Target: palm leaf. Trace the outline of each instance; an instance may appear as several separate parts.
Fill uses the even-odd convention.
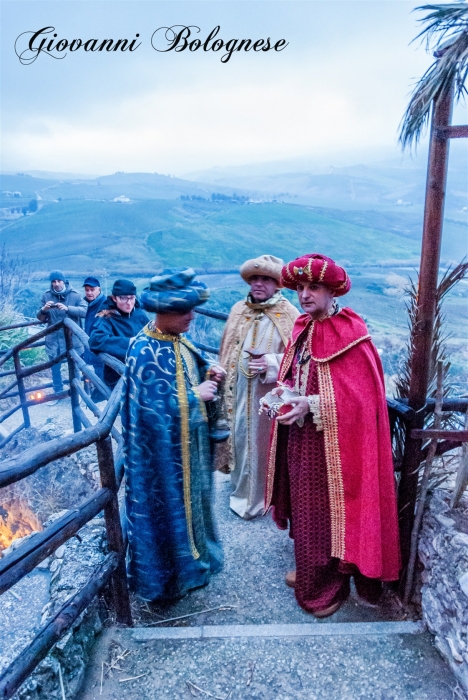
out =
[[[437,364],[440,360],[443,364],[444,376],[444,397],[453,394],[453,388],[448,372],[450,367],[449,352],[447,342],[451,334],[446,331],[446,322],[443,304],[446,295],[454,288],[457,283],[468,275],[468,262],[464,259],[453,269],[449,268],[441,278],[436,291],[436,307],[431,352],[431,359],[429,371],[428,397],[435,397],[437,377]],[[409,395],[411,372],[411,361],[414,345],[414,332],[417,320],[419,274],[416,281],[410,279],[406,291],[408,299],[406,306],[408,315],[409,334],[404,355],[400,364],[395,384],[396,392],[396,398],[408,399]],[[400,464],[403,456],[405,433],[405,425],[399,419],[395,427],[393,448],[395,464]],[[443,428],[447,429],[459,427],[456,415],[443,412]],[[433,418],[428,414],[426,427],[428,427]]]
[[[467,91],[465,85],[468,73],[468,3],[464,1],[442,5],[424,5],[415,9],[427,12],[426,16],[419,20],[427,25],[415,39],[425,37],[427,51],[432,50],[437,60],[432,64],[415,86],[409,104],[401,122],[399,140],[404,149],[414,143],[417,144],[428,125],[432,104],[439,96],[445,94],[454,84],[456,99],[461,99]]]

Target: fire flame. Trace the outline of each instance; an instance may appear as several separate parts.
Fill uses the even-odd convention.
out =
[[[3,550],[9,547],[12,542],[17,539],[25,536],[34,531],[40,531],[43,529],[40,521],[30,507],[25,499],[18,498],[0,503],[0,557]]]

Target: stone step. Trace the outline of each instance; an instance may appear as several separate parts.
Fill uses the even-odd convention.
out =
[[[424,631],[423,622],[401,621],[396,622],[344,623],[336,623],[286,624],[236,625],[208,625],[188,627],[139,627],[131,629],[131,635],[134,640],[139,642],[164,639],[244,638],[255,637],[272,638],[291,637],[332,636],[336,637],[361,635],[365,636],[397,634],[418,634]]]
[[[123,629],[109,629],[100,637],[87,672],[86,682],[79,700],[210,700],[395,700],[452,700],[464,697],[450,671],[434,647],[431,636],[417,623],[406,622],[388,623],[333,623],[319,622],[310,624],[225,625]]]

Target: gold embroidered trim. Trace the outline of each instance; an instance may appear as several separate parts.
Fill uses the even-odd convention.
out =
[[[179,343],[176,336],[172,336],[174,343],[174,350],[176,362],[176,379],[181,421],[181,441],[184,501],[187,524],[187,532],[192,555],[195,559],[199,559],[200,555],[196,548],[194,538],[192,520],[191,491],[190,466],[190,440],[189,417],[189,407],[185,382],[185,373]]]
[[[190,350],[198,355],[200,355],[200,354],[196,347],[185,337],[181,335],[182,336],[178,336],[179,341],[184,345]]]
[[[306,266],[305,271],[310,282],[313,282],[313,272],[312,267],[314,259],[315,258],[309,258],[309,260]]]
[[[343,283],[334,289],[337,291],[338,291],[345,288],[347,286],[348,280],[348,275],[346,271],[345,272],[345,279]]]
[[[320,394],[315,394],[313,395],[308,395],[307,398],[309,406],[309,410],[312,415],[313,422],[315,425],[317,431],[323,431],[323,426],[321,413],[320,402]]]
[[[291,272],[289,267],[290,263],[286,265],[284,269],[285,269],[286,273],[290,280],[290,281],[294,282],[295,281],[295,277],[294,276]]]
[[[277,440],[278,430],[278,423],[275,421],[274,423],[270,449],[269,458],[267,469],[267,478],[265,498],[265,512],[267,511],[271,504],[272,497],[276,464]]]
[[[144,333],[150,337],[160,340],[165,341],[169,341],[173,342],[178,340],[178,335],[166,334],[159,331],[152,330],[151,325],[154,322],[149,322],[143,329]]]
[[[328,265],[328,261],[324,261],[324,263],[322,267],[322,269],[319,276],[319,282],[322,282],[324,278],[325,273]]]
[[[327,470],[331,522],[331,556],[344,560],[345,556],[345,505],[340,452],[338,438],[338,426],[334,390],[329,363],[318,364],[318,374],[321,405],[321,415],[324,433],[324,440]]]
[[[363,341],[371,338],[372,337],[368,334],[353,341],[348,345],[335,353],[325,358],[317,358],[312,355],[313,360],[318,363],[326,363],[337,357],[346,351]]]
[[[280,368],[279,376],[277,381],[283,381],[288,372],[295,353],[296,347],[293,342],[286,350]]]

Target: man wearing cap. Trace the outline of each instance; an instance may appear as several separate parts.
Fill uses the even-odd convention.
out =
[[[86,305],[80,294],[69,286],[61,270],[54,270],[49,274],[50,288],[42,296],[40,309],[37,313],[38,320],[45,322],[50,326],[68,317],[81,326],[81,320],[86,314]],[[62,328],[60,330],[45,336],[45,346],[50,361],[66,351],[65,336]],[[63,385],[60,368],[60,362],[51,367],[54,393],[59,393],[63,391]],[[78,354],[82,355],[85,347],[74,333],[73,338],[73,344]]]
[[[102,293],[99,279],[90,275],[84,281],[83,286],[85,294],[85,302],[88,304],[84,325],[85,332],[89,337],[95,324],[97,313],[103,309],[106,301],[106,296]],[[95,372],[100,379],[103,379],[104,365],[103,361],[94,353],[88,349],[85,349],[84,356],[85,363],[92,365]],[[94,400],[98,401],[104,398],[95,387],[90,397]]]
[[[125,358],[131,339],[148,323],[148,317],[140,307],[136,294],[136,288],[132,280],[120,279],[114,283],[111,295],[107,297],[101,310],[97,312],[95,322],[89,340],[89,349],[95,353],[105,352],[125,363]],[[110,389],[114,388],[119,379],[119,374],[107,365],[104,365],[104,381]]]
[[[217,384],[225,374],[220,366],[209,366],[183,334],[189,329],[194,308],[207,300],[209,293],[205,285],[195,280],[193,269],[178,270],[165,270],[151,280],[150,285],[141,295],[143,308],[156,314],[156,318],[144,327],[133,341],[128,352],[122,408],[126,485],[126,520],[129,548],[127,561],[130,587],[142,598],[149,601],[174,599],[208,583],[210,575],[219,571],[222,565],[222,552],[214,525],[211,503],[211,460],[206,405],[215,396]]]
[[[336,298],[349,292],[351,285],[347,272],[331,259],[319,254],[309,254],[288,263],[282,270],[282,285],[297,290],[300,304],[305,313],[297,318],[280,370],[276,394],[281,396],[286,386],[297,394],[297,399],[289,400],[283,414],[276,417],[272,435],[267,479],[266,508],[272,506],[273,519],[281,529],[290,528],[290,534],[294,539],[296,570],[286,575],[286,583],[295,589],[296,599],[302,608],[318,617],[326,617],[336,612],[349,595],[351,574],[354,578],[358,596],[372,605],[380,599],[381,582],[398,579],[400,564],[395,485],[383,373],[380,359],[363,320],[350,308],[339,308]]]
[[[240,268],[241,277],[251,286],[246,299],[235,304],[230,313],[223,335],[220,352],[220,363],[227,372],[224,395],[224,409],[230,423],[231,436],[227,443],[217,446],[216,465],[219,470],[231,472],[232,492],[230,498],[230,508],[242,518],[250,519],[263,514],[270,425],[265,416],[259,416],[259,400],[275,386],[284,349],[288,341],[298,311],[282,294],[279,288],[283,260],[271,255],[264,255],[247,261]]]

